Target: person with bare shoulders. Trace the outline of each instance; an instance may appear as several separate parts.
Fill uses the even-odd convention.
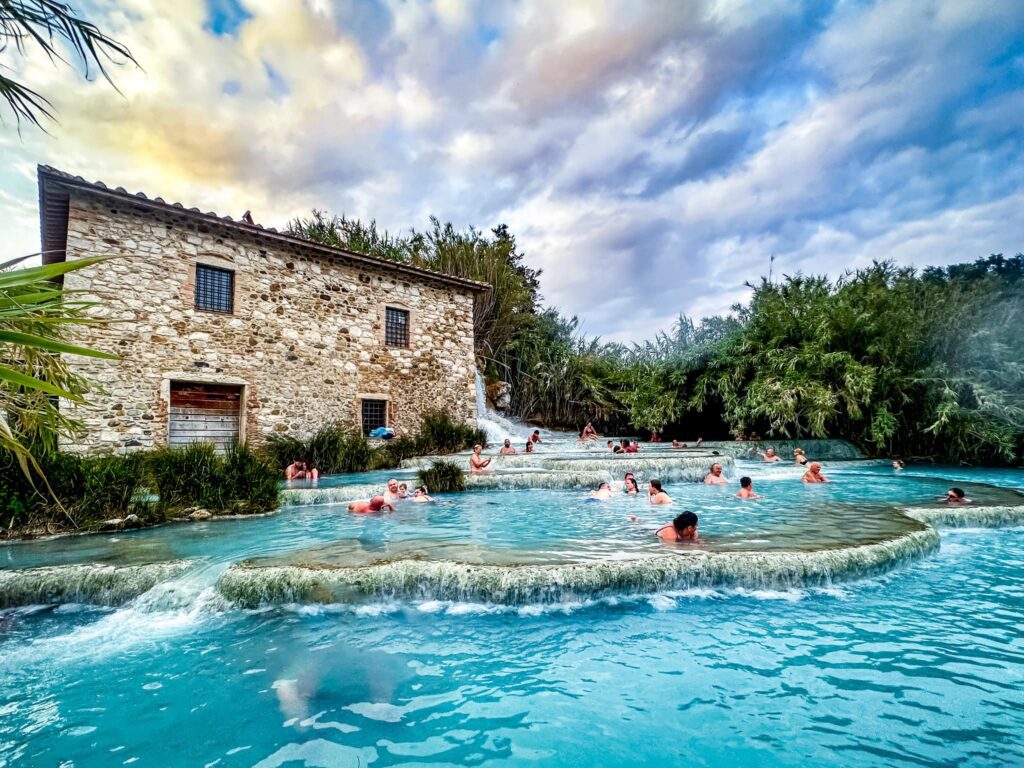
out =
[[[539,429],[535,429],[529,439],[530,443],[541,443],[542,441]]]
[[[478,444],[474,446],[472,455],[469,459],[469,465],[471,474],[480,474],[492,471],[487,469],[488,465],[492,462],[492,458],[486,458],[482,456],[483,445]]]
[[[811,462],[802,478],[802,482],[807,483],[823,483],[828,482],[827,478],[821,474],[821,464],[817,462]]]
[[[602,501],[610,500],[612,497],[612,493],[610,485],[608,482],[602,482],[597,490],[591,493],[588,499]]]
[[[591,422],[588,421],[582,431],[579,439],[583,442],[593,440],[598,440],[599,436]]]
[[[348,504],[348,510],[350,513],[363,514],[372,514],[384,511],[394,512],[394,507],[381,496],[375,496],[367,501],[355,501]]]
[[[534,453],[534,447],[535,441],[531,440],[528,440],[525,447],[525,453]]]
[[[718,463],[712,465],[708,474],[703,481],[704,484],[724,484],[728,483],[728,479],[722,475],[723,470],[722,465]]]
[[[757,499],[762,498],[754,492],[752,485],[752,481],[750,477],[745,476],[740,479],[741,490],[735,496],[742,499]]]
[[[894,459],[892,462],[892,466],[893,470],[898,471],[902,471],[905,467],[905,462],[900,459]]]
[[[673,503],[671,498],[663,489],[661,481],[657,479],[653,479],[649,481],[649,502],[653,505],[665,505]]]
[[[957,505],[968,504],[972,502],[972,499],[966,497],[964,491],[956,486],[948,490],[946,495],[943,500],[948,504]]]
[[[411,499],[412,502],[417,503],[433,502],[435,500],[430,496],[428,495],[426,487],[418,487],[414,489]]]
[[[663,540],[670,542],[676,542],[699,541],[697,531],[699,519],[696,514],[690,511],[684,511],[673,519],[671,524],[663,526],[656,531],[656,535]]]
[[[793,452],[794,453],[795,461],[797,465],[802,466],[806,465],[808,462],[805,452],[802,448],[795,448]]]
[[[503,445],[499,452],[502,455],[512,455],[517,453],[516,449],[511,445],[511,441],[508,437],[504,441]]]
[[[634,477],[630,475],[625,479],[623,486],[623,492],[632,495],[639,495],[639,490],[637,482]]]
[[[286,480],[289,481],[299,479],[305,478],[304,463],[297,459],[285,469],[285,474]]]
[[[390,503],[399,499],[403,498],[398,481],[393,478],[387,481],[386,489],[383,495],[384,500]]]
[[[780,462],[781,458],[776,453],[773,448],[769,447],[762,453],[758,452],[762,457],[763,461],[767,463],[771,463]]]

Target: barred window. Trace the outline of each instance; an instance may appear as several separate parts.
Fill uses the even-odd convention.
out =
[[[234,271],[201,264],[197,264],[196,269],[195,298],[196,309],[226,313],[233,313]]]
[[[362,428],[364,435],[368,435],[374,429],[387,426],[387,400],[365,399],[361,401],[361,414]]]
[[[385,345],[393,347],[409,347],[409,311],[386,306],[385,311]]]

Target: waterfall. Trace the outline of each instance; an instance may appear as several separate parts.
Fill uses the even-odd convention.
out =
[[[476,366],[474,365],[475,388],[477,417],[481,418],[485,416],[487,412],[485,395],[484,380]]]

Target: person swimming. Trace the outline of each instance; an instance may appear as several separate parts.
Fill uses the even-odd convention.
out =
[[[684,511],[674,518],[672,523],[661,527],[654,534],[665,541],[674,542],[699,541],[697,531],[699,520],[697,515],[690,511]]]
[[[769,463],[780,462],[781,458],[776,453],[773,448],[770,447],[766,449],[766,451],[760,454],[762,457],[763,461]]]
[[[469,465],[471,474],[481,474],[494,471],[487,469],[488,465],[492,462],[492,458],[486,458],[482,456],[483,445],[478,444],[473,447],[473,453],[469,459]]]
[[[959,505],[971,503],[972,499],[966,498],[964,491],[957,487],[953,487],[948,490],[946,495],[942,500],[949,504]]]
[[[745,476],[740,479],[741,490],[735,495],[739,498],[746,499],[757,499],[762,498],[754,492],[751,478],[746,476]]]
[[[435,500],[428,495],[426,487],[418,487],[414,489],[411,499],[412,502],[417,503],[433,502]]]
[[[602,482],[596,491],[592,492],[588,498],[591,500],[601,500],[599,501],[610,500],[612,497],[611,485],[607,482]]]
[[[705,477],[703,481],[704,484],[725,484],[729,482],[727,478],[722,475],[723,469],[721,463],[714,463],[711,467],[709,473]]]
[[[807,483],[824,483],[829,482],[825,476],[821,474],[821,464],[817,462],[811,462],[802,478],[802,482]]]
[[[367,501],[355,501],[348,504],[348,509],[349,513],[366,514],[378,513],[384,511],[395,512],[394,507],[381,496],[375,496]]]
[[[673,503],[671,498],[663,489],[661,481],[657,479],[653,479],[649,481],[649,502],[653,505],[665,505]]]

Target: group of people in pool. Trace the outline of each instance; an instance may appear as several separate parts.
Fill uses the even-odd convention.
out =
[[[385,491],[380,495],[375,495],[370,500],[354,501],[348,504],[348,511],[352,513],[365,514],[395,511],[395,503],[401,501],[408,501],[414,503],[424,503],[435,501],[428,493],[428,489],[424,486],[416,487],[410,495],[407,483],[400,483],[397,479],[391,478],[387,482]]]

